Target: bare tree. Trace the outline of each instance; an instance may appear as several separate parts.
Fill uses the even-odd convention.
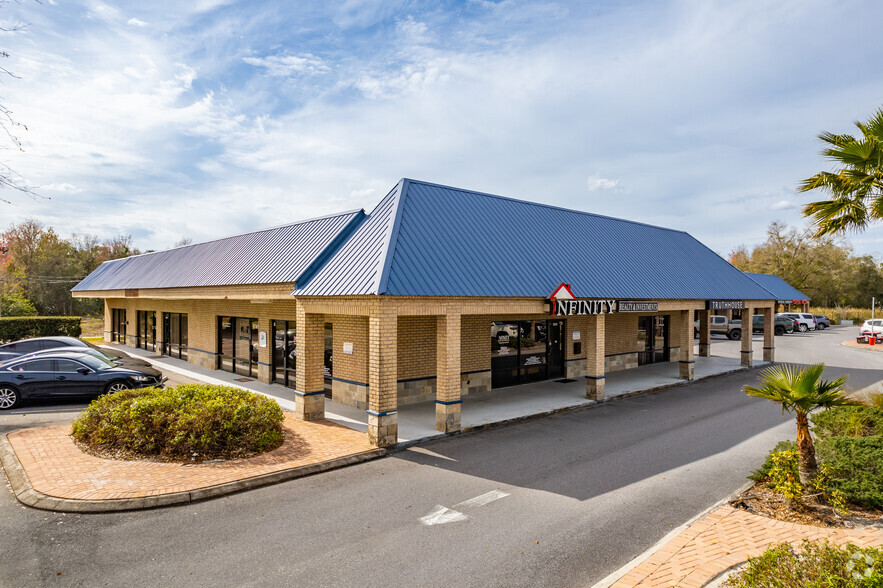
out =
[[[15,118],[13,112],[7,105],[4,97],[0,95],[0,128],[6,136],[6,145],[1,145],[0,149],[13,149],[24,152],[22,141],[19,132],[28,130],[26,125]],[[23,177],[5,162],[0,161],[0,191],[14,190],[32,197],[45,197],[38,194],[26,181]],[[19,23],[7,27],[0,26],[0,33],[15,33],[25,29],[26,25]],[[20,79],[19,75],[0,65],[0,76],[6,76],[16,79]],[[0,49],[0,58],[9,58],[9,52]],[[11,204],[11,200],[0,195],[0,202]],[[0,9],[6,4],[7,0],[0,0]]]

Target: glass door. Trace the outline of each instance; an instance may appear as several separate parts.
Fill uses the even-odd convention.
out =
[[[565,373],[564,366],[564,325],[562,321],[549,321],[548,326],[548,345],[549,349],[548,362],[548,378],[552,379],[564,377]]]
[[[137,318],[138,342],[138,347],[151,351],[155,351],[156,329],[156,315],[155,311],[137,311],[138,319]]]
[[[643,365],[669,361],[669,342],[668,315],[660,316],[638,316],[638,366]]]
[[[273,381],[290,388],[296,388],[296,325],[295,321],[273,320],[272,325],[273,349]]]
[[[126,309],[112,309],[111,340],[125,344],[126,342]]]
[[[162,329],[163,335],[162,348],[162,353],[171,357],[182,359],[187,359],[188,355],[187,344],[188,346],[188,319],[187,314],[179,313],[163,313],[163,324]]]
[[[234,371],[238,374],[247,376],[251,376],[252,336],[252,319],[244,318],[235,318],[234,331],[235,335],[234,344]]]

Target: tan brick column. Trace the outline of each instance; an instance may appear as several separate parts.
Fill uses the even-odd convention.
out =
[[[111,308],[106,298],[104,301],[104,342],[111,342],[112,321],[112,315]],[[157,330],[161,333],[161,328]]]
[[[707,357],[711,356],[711,341],[710,337],[711,333],[710,326],[710,320],[711,310],[701,310],[699,313],[700,320],[699,331],[699,343],[698,356]]]
[[[764,326],[764,336],[763,361],[771,363],[775,362],[775,341],[774,308],[763,308]]]
[[[446,315],[437,317],[436,345],[437,349],[436,361],[437,365],[436,400],[436,430],[448,433],[459,431],[461,427],[461,410],[462,404],[461,397],[460,368],[461,346],[461,317],[459,312],[448,311]]]
[[[693,315],[693,310],[684,310],[679,312],[680,316],[680,323],[679,344],[680,348],[679,365],[679,378],[687,380],[693,380],[695,372],[694,347],[694,324],[692,319]]]
[[[605,314],[588,315],[586,323],[586,331],[584,335],[586,350],[586,398],[599,401],[605,399]]]
[[[746,305],[742,312],[742,318],[741,357],[741,365],[749,367],[753,367],[753,353],[752,342],[753,320],[753,310],[750,306]]]
[[[310,421],[324,418],[325,399],[324,392],[324,315],[308,313],[302,303],[298,302],[296,313],[297,356],[296,363],[295,417]]]
[[[373,311],[369,317],[369,354],[368,377],[368,426],[369,442],[378,447],[394,446],[397,442],[397,321],[396,309],[390,306],[384,307],[382,302],[378,309]]]

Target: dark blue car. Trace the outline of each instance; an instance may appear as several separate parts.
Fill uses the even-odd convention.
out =
[[[12,409],[22,401],[35,398],[92,397],[131,388],[161,386],[165,380],[159,370],[145,366],[122,366],[95,356],[71,351],[13,359],[0,364],[0,410]]]

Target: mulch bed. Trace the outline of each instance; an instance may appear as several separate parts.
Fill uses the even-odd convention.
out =
[[[851,505],[849,514],[840,514],[829,505],[792,501],[769,489],[762,483],[756,483],[752,488],[728,502],[732,507],[742,509],[755,514],[782,521],[825,527],[859,528],[872,526],[883,528],[883,510],[867,509]]]

